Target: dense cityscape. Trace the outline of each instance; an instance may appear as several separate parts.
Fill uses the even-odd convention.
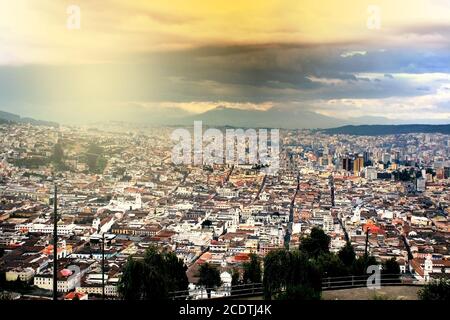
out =
[[[73,0],[16,0],[0,2],[0,307],[2,316],[17,315],[27,320],[45,316],[134,320],[143,317],[184,320],[246,318],[259,320],[300,318],[310,314],[324,319],[382,317],[415,318],[445,315],[450,293],[450,0],[169,0]]]
[[[174,253],[184,263],[189,284],[185,299],[205,299],[206,293],[199,281],[199,268],[205,264],[215,267],[220,273],[220,283],[209,295],[220,297],[232,294],[234,273],[241,274],[253,256],[262,259],[275,250],[297,248],[317,227],[329,237],[328,251],[338,253],[349,243],[358,257],[370,254],[380,265],[391,259],[396,260],[404,282],[424,283],[450,275],[449,219],[450,179],[450,135],[434,133],[412,133],[391,135],[359,136],[326,133],[316,130],[280,130],[280,170],[274,175],[265,174],[258,163],[198,165],[174,165],[171,159],[173,144],[170,139],[171,127],[137,127],[120,123],[87,127],[63,126],[58,127],[15,123],[0,124],[0,253],[1,287],[14,299],[50,299],[53,291],[53,274],[54,187],[57,186],[58,232],[57,254],[57,289],[60,299],[99,299],[104,295],[108,299],[120,299],[119,283],[129,257],[143,257],[147,249],[154,247]]]

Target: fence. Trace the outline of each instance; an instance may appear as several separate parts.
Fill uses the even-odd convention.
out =
[[[365,287],[369,285],[376,285],[377,283],[373,283],[369,278],[374,276],[370,275],[352,276],[334,277],[328,277],[323,279],[322,284],[322,290],[328,290],[350,288]],[[401,274],[380,274],[379,283],[378,283],[381,286],[398,285],[408,285],[421,284],[418,280],[411,277],[405,276]]]
[[[171,298],[175,300],[198,300],[216,298],[227,298],[234,299],[248,297],[255,297],[264,295],[264,290],[263,283],[253,283],[251,284],[245,284],[235,285],[224,288],[210,288],[200,287],[190,290],[171,292]],[[369,275],[354,276],[328,277],[322,279],[322,290],[336,290],[350,288],[359,288],[368,286],[368,279],[373,275],[367,274]],[[381,274],[378,283],[372,283],[372,277],[369,281],[369,285],[391,286],[394,285],[422,285],[423,283],[411,277],[400,274]]]
[[[229,297],[235,298],[251,296],[261,296],[264,292],[262,283],[252,283],[250,284],[245,284],[235,285],[223,288],[212,288],[198,287],[192,290],[188,290],[172,292],[170,294],[171,298],[175,300],[184,299],[193,299],[197,300],[213,298],[224,298]],[[209,293],[210,297],[207,297]]]

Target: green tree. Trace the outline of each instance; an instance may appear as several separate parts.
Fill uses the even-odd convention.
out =
[[[96,170],[95,168],[96,173],[102,174],[104,171],[107,165],[107,159],[103,156],[99,156],[96,163]]]
[[[205,263],[200,266],[199,271],[199,276],[200,278],[198,284],[204,286],[206,289],[208,297],[209,298],[211,297],[211,293],[212,289],[219,287],[222,283],[219,270],[215,267],[207,263]]]
[[[16,166],[21,167],[32,169],[36,169],[40,167],[41,166],[45,166],[49,164],[50,160],[49,158],[43,157],[28,157],[30,158],[13,159],[12,158],[11,163]]]
[[[285,249],[281,249],[268,253],[264,259],[264,275],[263,282],[265,299],[269,300],[273,298],[282,299],[289,297],[286,293],[303,292],[301,293],[314,292],[310,297],[312,299],[320,295],[321,291],[322,279],[320,271],[317,267],[313,259],[309,258],[307,254],[298,250],[293,251],[289,251]],[[300,293],[292,296],[292,298],[299,297]]]
[[[365,255],[358,257],[354,262],[352,266],[352,275],[356,276],[367,275],[367,268],[372,265],[376,265],[378,264],[376,260],[373,256],[368,256]]]
[[[246,263],[244,263],[243,267],[244,271],[243,276],[243,282],[247,284],[250,283],[259,283],[261,282],[262,274],[260,261],[259,257],[255,254],[250,254],[250,262]]]
[[[168,297],[169,289],[169,283],[171,275],[168,272],[167,267],[168,267],[165,263],[165,253],[160,253],[156,247],[152,246],[146,250],[144,257],[144,268],[143,272],[144,282],[144,300],[154,300]]]
[[[383,266],[382,273],[387,274],[400,274],[400,267],[398,263],[395,258],[390,258],[392,259],[386,260],[383,264]]]
[[[85,156],[86,158],[86,163],[88,167],[90,172],[93,173],[102,174],[107,164],[107,161],[105,157],[104,158],[104,153],[103,148],[94,143],[91,143],[88,148]]]
[[[61,143],[58,141],[59,142],[54,145],[52,159],[55,164],[61,164],[63,160],[64,154],[64,152]]]
[[[356,255],[353,246],[350,244],[352,243],[347,242],[345,246],[338,252],[338,256],[339,258],[345,266],[350,267],[352,266],[356,258]]]
[[[397,282],[399,281],[400,273],[400,267],[398,263],[395,258],[391,258],[391,259],[385,261],[382,266],[382,272],[381,270],[382,276],[382,280],[388,282]]]
[[[180,291],[187,291],[188,282],[186,274],[186,268],[183,262],[177,258],[175,254],[171,252],[161,252],[155,247],[150,247],[146,252],[143,259],[139,260],[131,258],[127,261],[122,275],[119,282],[119,292],[123,299],[128,300],[143,300],[165,299],[169,298],[171,292]]]
[[[421,300],[447,301],[450,301],[450,280],[443,278],[442,279],[434,280],[425,285],[422,289],[419,290],[418,295]]]
[[[143,290],[143,300],[154,300],[167,299],[169,298],[169,294],[168,279],[166,274],[161,272],[160,266],[154,265],[149,265],[146,263],[144,263],[144,268],[143,272],[142,277],[144,283]]]
[[[188,292],[187,290],[189,283],[186,273],[187,268],[177,256],[173,253],[167,253],[163,256],[164,258],[165,265],[164,267],[168,276],[168,288],[169,292],[182,291],[186,290],[185,293],[187,296]]]
[[[278,295],[277,298],[279,300],[320,300],[321,298],[321,292],[317,291],[310,287],[301,285],[297,285],[295,286],[289,286],[286,290],[286,291]]]
[[[264,257],[264,275],[263,279],[264,295],[265,299],[268,300],[272,299],[272,297],[286,287],[287,283],[287,274],[289,267],[290,259],[289,255],[289,251],[283,249],[271,251]]]
[[[122,275],[119,282],[118,289],[120,295],[123,299],[128,300],[141,300],[143,297],[143,290],[144,284],[141,277],[142,277],[144,268],[144,262],[136,260],[130,257],[125,265]]]
[[[322,287],[322,276],[320,270],[317,265],[314,259],[312,259],[307,255],[300,251],[297,250],[289,252],[290,260],[288,265],[289,267],[287,275],[287,287],[301,285],[308,287],[316,291],[320,292]]]
[[[345,276],[350,274],[350,270],[342,261],[336,254],[330,253],[322,253],[314,260],[316,265],[319,269],[324,277],[336,277]]]
[[[303,239],[302,240],[299,249],[303,252],[307,254],[312,257],[316,257],[323,253],[328,253],[329,251],[330,237],[320,228],[315,227],[311,229],[311,234]]]

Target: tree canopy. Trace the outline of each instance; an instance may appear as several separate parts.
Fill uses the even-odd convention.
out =
[[[382,273],[387,274],[400,274],[400,267],[395,258],[390,258],[392,259],[386,260],[383,264],[383,266]]]
[[[298,250],[289,251],[285,249],[273,251],[266,255],[264,259],[264,275],[263,282],[265,299],[269,299],[273,298],[280,299],[299,299],[303,300],[314,299],[320,299],[323,278],[334,277],[367,275],[367,270],[368,266],[378,264],[373,256],[365,255],[357,258],[351,243],[348,243],[336,254],[329,251],[330,238],[320,228],[313,228],[310,235],[304,238],[301,243]],[[395,264],[395,260],[387,262],[390,272],[394,272]]]
[[[188,280],[186,274],[186,266],[174,253],[165,251],[161,252],[155,247],[150,247],[146,252],[143,258],[139,260],[132,257],[128,259],[119,282],[119,292],[122,298],[126,300],[142,300],[165,299],[169,298],[171,292],[187,290],[188,284]]]
[[[421,300],[444,301],[450,301],[450,280],[443,278],[442,279],[434,280],[425,285],[420,291],[419,289],[418,295]]]
[[[289,292],[303,293],[301,294],[314,293],[309,296],[311,299],[320,297],[321,287],[321,275],[319,270],[315,264],[310,260],[306,254],[297,250],[293,251],[289,251],[285,249],[281,249],[268,253],[264,259],[264,280],[263,278],[264,294],[266,299],[278,298],[283,299],[287,297],[286,294]]]
[[[316,257],[323,253],[328,253],[329,251],[330,238],[322,229],[314,227],[311,231],[311,234],[303,239],[302,240],[299,249],[303,252],[307,254],[312,257]]]
[[[199,276],[200,278],[198,284],[204,286],[206,289],[209,299],[211,296],[211,290],[221,285],[222,281],[221,282],[220,274],[219,270],[215,267],[207,263],[205,263],[200,266],[199,271]]]
[[[347,242],[346,244],[338,253],[339,258],[346,267],[351,267],[355,261],[356,257],[356,255],[353,246],[352,247],[351,243]]]
[[[61,144],[58,140],[58,143],[55,144],[53,150],[52,160],[57,164],[63,163],[62,162],[64,156],[64,152]]]
[[[250,283],[260,283],[262,279],[262,274],[260,261],[259,257],[255,254],[250,254],[250,262],[246,263],[244,263],[243,267],[244,271],[243,276],[243,282],[247,284]]]
[[[104,170],[107,164],[107,161],[104,155],[104,152],[102,147],[94,143],[93,143],[89,145],[85,154],[86,163],[89,169],[89,172],[98,174],[103,173]]]

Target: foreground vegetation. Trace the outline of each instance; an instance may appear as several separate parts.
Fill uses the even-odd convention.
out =
[[[364,256],[357,258],[353,248],[349,242],[336,254],[329,252],[330,239],[321,229],[313,228],[311,234],[303,239],[298,249],[294,250],[279,249],[268,253],[263,260],[251,253],[249,262],[243,264],[242,273],[235,269],[232,273],[232,286],[241,285],[262,284],[265,299],[291,299],[312,300],[321,299],[322,281],[325,277],[353,276],[366,275],[367,266],[378,264],[373,256]],[[188,282],[186,276],[186,268],[182,261],[178,259],[174,253],[162,252],[153,247],[148,249],[143,259],[130,258],[126,265],[123,275],[120,280],[119,289],[122,298],[131,300],[142,299],[161,299],[173,297],[170,293],[187,291]],[[217,268],[205,262],[200,266],[198,284],[206,288],[207,294],[211,297],[211,291],[221,285],[220,273]],[[399,266],[393,258],[383,265],[383,273],[399,274]],[[241,290],[232,289],[231,294],[246,293]]]
[[[450,280],[442,278],[443,279],[434,280],[427,284],[419,291],[418,295],[421,300],[436,301],[450,301]]]

